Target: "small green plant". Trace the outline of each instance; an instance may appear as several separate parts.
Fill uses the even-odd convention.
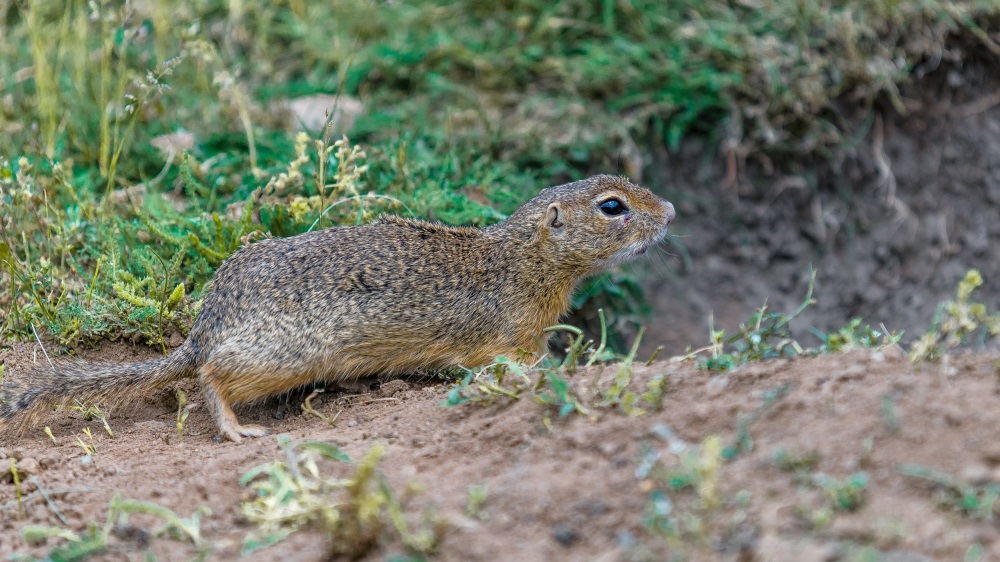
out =
[[[285,458],[252,469],[241,478],[240,483],[253,489],[256,497],[242,505],[243,513],[257,528],[244,542],[244,554],[283,540],[296,531],[308,525],[318,525],[328,534],[332,554],[343,556],[360,556],[372,548],[376,540],[385,533],[393,531],[409,550],[426,555],[434,550],[440,537],[432,521],[425,517],[422,529],[412,530],[407,520],[404,507],[378,469],[378,464],[386,449],[380,442],[372,446],[348,478],[335,478],[324,476],[320,468],[320,460],[350,462],[349,458],[333,444],[315,441],[292,441],[284,437],[278,437]]]
[[[108,415],[95,404],[90,402],[82,402],[77,400],[75,405],[70,406],[62,405],[57,407],[75,410],[81,413],[85,421],[89,421],[96,420],[100,421],[104,429],[110,437],[114,437],[108,421]],[[84,431],[89,434],[89,430],[85,429]],[[91,442],[93,440],[91,435]]]
[[[815,529],[826,528],[833,520],[837,512],[848,511],[855,511],[863,505],[867,495],[869,480],[868,474],[864,472],[857,472],[843,479],[839,479],[814,471],[821,459],[818,453],[811,451],[800,453],[781,448],[774,454],[773,463],[782,470],[793,473],[800,484],[820,489],[824,492],[825,501],[818,507],[797,506],[797,515]]]
[[[836,331],[828,334],[816,330],[812,332],[823,341],[818,351],[822,353],[837,353],[860,349],[879,351],[898,344],[902,337],[903,333],[891,333],[884,329],[876,329],[867,324],[863,324],[862,318],[854,318],[848,324]]]
[[[610,387],[602,391],[603,397],[599,405],[603,407],[615,407],[624,413],[635,416],[646,413],[636,405],[640,397],[630,387],[634,376],[633,363],[645,329],[640,328],[632,347],[626,357],[616,364],[616,374]],[[654,403],[658,398],[654,395],[649,395]],[[662,396],[658,399],[662,401]]]
[[[775,460],[779,467],[795,473],[797,480],[802,485],[823,491],[823,497],[819,505],[796,505],[795,510],[796,516],[811,528],[818,530],[828,528],[840,512],[851,512],[860,508],[866,500],[869,482],[868,473],[858,472],[843,479],[834,478],[825,474],[811,472],[819,459],[809,454],[798,456],[781,451]]]
[[[30,544],[39,544],[51,538],[61,539],[65,542],[54,547],[47,553],[45,560],[79,561],[106,551],[108,543],[108,536],[99,525],[91,523],[86,531],[82,533],[77,533],[64,528],[42,525],[28,525],[22,531],[22,537]],[[24,560],[34,560],[25,556]]]
[[[21,479],[20,474],[17,468],[15,459],[12,456],[9,460],[9,471],[11,475],[15,490],[15,494],[18,507],[19,516],[23,516],[23,496],[21,486]]]
[[[722,438],[717,435],[710,435],[703,440],[701,444],[678,452],[675,463],[668,465],[655,449],[647,447],[636,471],[637,478],[650,482],[652,486],[647,503],[645,521],[646,527],[656,535],[664,539],[669,547],[682,550],[684,544],[691,541],[703,544],[706,540],[706,521],[723,502],[720,488],[724,463]],[[689,499],[684,491],[694,491],[693,498]]]
[[[467,403],[492,403],[503,400],[518,400],[525,395],[530,395],[538,404],[555,410],[559,417],[565,417],[574,412],[587,416],[591,415],[589,408],[572,389],[571,381],[581,367],[594,367],[599,372],[616,359],[616,374],[607,387],[596,389],[600,399],[592,405],[599,408],[614,408],[629,415],[640,415],[646,412],[640,405],[643,401],[658,410],[662,405],[665,388],[665,375],[660,374],[651,378],[644,392],[633,391],[634,362],[644,330],[640,330],[628,354],[622,358],[607,348],[608,333],[603,310],[598,310],[602,328],[600,344],[596,345],[594,341],[586,339],[582,329],[567,325],[555,325],[545,331],[562,331],[571,335],[564,359],[558,361],[545,355],[538,357],[524,355],[517,361],[501,356],[491,364],[476,371],[468,371],[450,391],[447,398],[442,402],[442,406],[455,406]],[[545,424],[550,426],[550,419],[546,415]],[[531,364],[523,363],[530,359]]]
[[[984,560],[984,556],[985,550],[982,544],[978,542],[975,542],[967,547],[963,560],[963,562],[979,562],[980,560]]]
[[[772,359],[823,353],[837,353],[860,349],[879,351],[899,343],[903,334],[875,329],[858,319],[853,319],[846,325],[830,334],[812,330],[823,343],[817,348],[804,348],[792,335],[789,328],[790,321],[815,302],[812,297],[816,274],[815,270],[811,274],[806,296],[799,308],[789,314],[767,312],[766,303],[751,316],[748,322],[741,324],[738,332],[727,337],[725,330],[716,330],[710,326],[710,345],[688,352],[681,360],[697,360],[700,368],[713,371],[730,371],[744,364]]]
[[[94,441],[93,435],[89,428],[85,428],[82,430],[88,441],[85,441],[78,436],[76,438],[76,445],[79,446],[87,457],[93,457],[96,452],[96,444]]]
[[[836,510],[845,511],[854,511],[863,505],[866,497],[869,480],[868,474],[864,472],[859,472],[841,480],[822,474],[814,475],[813,480],[816,485],[823,489],[832,505]]]
[[[467,493],[468,497],[466,509],[466,513],[471,517],[483,520],[488,519],[489,515],[484,511],[484,507],[488,499],[489,493],[489,487],[485,484],[473,484],[469,485]]]
[[[798,453],[785,449],[781,449],[774,454],[774,462],[777,467],[788,472],[801,473],[805,473],[811,471],[819,463],[820,459],[818,453],[812,452]]]
[[[639,397],[649,404],[655,412],[661,411],[663,407],[663,403],[666,393],[667,376],[664,374],[657,374],[652,377],[647,384],[647,389]]]
[[[187,394],[182,390],[178,389],[176,395],[178,406],[175,422],[175,426],[177,433],[177,443],[179,444],[183,443],[183,429],[191,411],[197,404],[187,404]]]
[[[532,382],[526,373],[532,367],[527,367],[504,356],[498,356],[492,364],[483,367],[476,371],[467,370],[465,376],[449,392],[446,400],[442,401],[442,406],[456,406],[470,402],[484,404],[489,404],[504,399],[519,400],[523,393],[532,387]]]
[[[137,514],[153,516],[162,521],[162,525],[151,533],[154,538],[165,533],[176,539],[186,541],[198,547],[208,547],[201,535],[201,524],[202,518],[211,514],[211,510],[206,507],[201,507],[195,510],[189,518],[182,518],[170,509],[151,502],[137,500],[123,499],[116,496],[109,505],[109,515],[118,527],[127,527],[130,516]]]
[[[1000,313],[990,313],[985,304],[970,300],[973,293],[984,281],[978,270],[973,269],[968,271],[958,286],[955,300],[942,303],[936,312],[934,321],[929,331],[922,336],[913,346],[910,351],[910,359],[915,363],[939,359],[952,349],[966,342],[971,335],[980,330],[986,335],[993,336],[1000,335]]]
[[[95,523],[89,524],[87,530],[81,534],[59,527],[44,525],[28,525],[22,531],[22,535],[26,541],[32,544],[40,543],[50,538],[58,538],[64,541],[49,552],[45,559],[55,561],[62,560],[69,561],[82,560],[90,556],[107,551],[112,541],[112,535],[116,529],[129,529],[131,516],[139,514],[154,517],[163,523],[146,536],[154,539],[166,535],[193,545],[199,553],[198,560],[208,555],[209,545],[201,536],[201,520],[212,512],[206,507],[196,509],[189,518],[183,518],[168,508],[149,502],[121,498],[116,494],[109,503],[107,520],[103,526]],[[128,533],[115,533],[117,537],[128,536]]]
[[[588,410],[574,394],[571,390],[568,380],[561,375],[558,369],[540,369],[539,381],[535,386],[536,393],[534,399],[537,403],[547,407],[553,407],[557,410],[559,417],[565,417],[573,412],[577,412],[585,416],[590,415]]]
[[[936,502],[941,506],[958,512],[968,517],[989,521],[993,521],[995,516],[1000,513],[1000,485],[993,483],[976,486],[966,484],[947,474],[921,465],[904,464],[897,467],[897,471],[902,475],[920,479],[931,483]]]
[[[896,412],[896,409],[894,397],[892,393],[887,393],[882,396],[881,403],[883,416],[885,420],[886,426],[890,433],[894,434],[898,433],[900,426],[899,418]]]
[[[718,371],[728,371],[748,362],[798,355],[804,351],[797,341],[791,337],[788,326],[789,322],[813,302],[812,295],[816,272],[812,271],[807,293],[800,307],[791,314],[768,313],[766,304],[752,315],[748,323],[741,325],[738,333],[727,337],[725,330],[716,330],[710,326],[710,346],[689,352],[684,359],[698,359],[700,368]]]

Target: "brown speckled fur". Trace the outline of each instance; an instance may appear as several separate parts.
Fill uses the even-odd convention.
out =
[[[387,215],[366,226],[332,228],[283,239],[268,239],[242,248],[221,265],[208,289],[199,315],[184,345],[162,359],[111,367],[71,363],[31,374],[28,387],[8,386],[0,413],[0,423],[22,428],[63,398],[127,401],[176,380],[197,375],[221,433],[234,441],[267,433],[261,426],[240,426],[230,406],[283,392],[316,380],[339,381],[375,374],[394,374],[458,365],[469,367],[489,363],[496,355],[513,355],[518,348],[535,351],[543,344],[542,332],[569,310],[572,291],[581,278],[632,258],[661,239],[674,215],[672,206],[645,189],[615,176],[596,176],[586,180],[545,189],[501,223],[486,228],[456,227]],[[618,197],[631,211],[617,216],[606,216],[597,205],[611,197]]]

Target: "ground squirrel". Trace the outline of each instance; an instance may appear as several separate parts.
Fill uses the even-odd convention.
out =
[[[486,228],[458,227],[385,215],[368,225],[330,228],[281,239],[267,239],[242,247],[220,266],[206,292],[201,309],[186,341],[166,357],[122,365],[64,364],[35,372],[22,385],[9,384],[0,411],[0,423],[22,428],[64,398],[124,402],[183,378],[199,376],[202,392],[222,435],[234,441],[267,434],[265,428],[240,424],[230,406],[264,398],[316,381],[347,381],[372,374],[397,374],[459,365],[469,367],[490,363],[497,355],[514,355],[518,349],[540,351],[543,330],[569,311],[572,292],[580,279],[638,256],[664,237],[675,213],[671,204],[623,178],[603,175],[543,190],[504,221]]]

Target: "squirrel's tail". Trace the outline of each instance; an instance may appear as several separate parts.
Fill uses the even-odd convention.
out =
[[[129,403],[174,381],[193,376],[197,368],[195,346],[189,340],[166,357],[127,364],[103,365],[80,363],[57,364],[50,369],[38,370],[20,384],[5,384],[0,393],[0,427],[8,427],[15,431],[24,429],[62,400],[99,401],[104,405]]]

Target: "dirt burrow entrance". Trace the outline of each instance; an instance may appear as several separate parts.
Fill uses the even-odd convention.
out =
[[[911,110],[900,118],[890,107],[871,116],[858,115],[858,143],[846,148],[839,162],[777,161],[752,157],[736,169],[713,145],[689,141],[678,154],[656,153],[646,183],[674,202],[679,216],[673,227],[677,244],[665,246],[641,267],[654,310],[645,350],[664,343],[669,353],[681,353],[685,346],[707,343],[709,315],[714,315],[715,326],[733,330],[766,301],[772,311],[793,311],[803,301],[812,267],[816,270],[815,303],[792,324],[805,343],[812,343],[808,328],[832,331],[858,316],[874,326],[905,332],[904,341],[912,341],[929,328],[939,303],[951,297],[966,270],[978,267],[986,281],[977,295],[994,310],[1000,309],[1000,103],[994,103],[1000,84],[1000,62],[993,58],[931,72],[902,94]]]

